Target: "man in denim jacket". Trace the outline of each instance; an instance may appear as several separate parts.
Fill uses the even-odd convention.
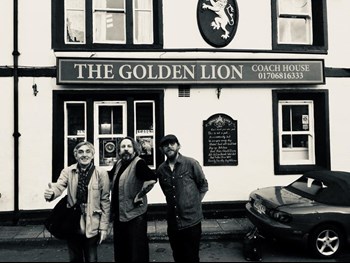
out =
[[[167,212],[168,234],[171,247],[173,251],[173,255],[175,262],[199,262],[199,249],[201,234],[202,233],[201,224],[203,217],[201,201],[208,190],[208,184],[204,174],[200,165],[195,159],[181,155],[179,152],[181,146],[175,135],[169,134],[162,138],[160,142],[161,151],[166,155],[167,160],[161,164],[157,170],[157,175],[162,190],[166,198],[167,206]]]

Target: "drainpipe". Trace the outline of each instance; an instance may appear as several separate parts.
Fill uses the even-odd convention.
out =
[[[13,58],[13,69],[14,91],[14,131],[13,135],[14,139],[14,211],[13,224],[17,226],[19,219],[19,138],[21,135],[18,129],[18,107],[19,109],[18,102],[18,58],[20,54],[18,51],[18,0],[14,0],[13,13],[13,28],[14,30],[13,35],[14,39],[13,54],[12,52]]]

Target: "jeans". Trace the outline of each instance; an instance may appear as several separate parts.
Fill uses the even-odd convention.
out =
[[[168,234],[170,243],[173,253],[173,257],[176,262],[199,262],[199,251],[201,235],[202,231],[201,227],[201,223],[197,223],[199,224],[184,229],[178,230],[171,226],[168,226]]]
[[[97,262],[97,248],[99,239],[99,235],[97,235],[91,238],[88,238],[84,235],[76,235],[76,236],[68,240],[67,240],[69,255],[70,262]]]
[[[149,262],[149,243],[147,233],[147,214],[145,213],[127,222],[121,222],[116,219],[113,226],[114,244],[114,252],[115,262]]]

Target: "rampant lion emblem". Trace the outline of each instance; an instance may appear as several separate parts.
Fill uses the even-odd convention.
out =
[[[214,30],[218,30],[221,28],[224,32],[225,33],[221,35],[221,38],[225,39],[225,40],[229,38],[229,32],[226,28],[227,25],[233,26],[234,25],[234,21],[233,16],[234,8],[229,4],[227,7],[227,0],[207,0],[205,1],[210,1],[210,5],[205,3],[202,4],[202,9],[204,10],[208,10],[208,9],[216,13],[218,16],[214,18],[214,22],[213,20],[210,25],[212,26]]]

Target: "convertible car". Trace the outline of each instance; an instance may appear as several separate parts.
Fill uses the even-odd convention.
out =
[[[287,186],[278,186],[261,188],[252,192],[249,197],[249,201],[246,205],[247,214],[249,219],[259,230],[262,235],[302,242],[307,246],[314,256],[321,258],[331,258],[336,256],[347,245],[350,240],[350,173],[341,171],[324,171],[309,171]]]

